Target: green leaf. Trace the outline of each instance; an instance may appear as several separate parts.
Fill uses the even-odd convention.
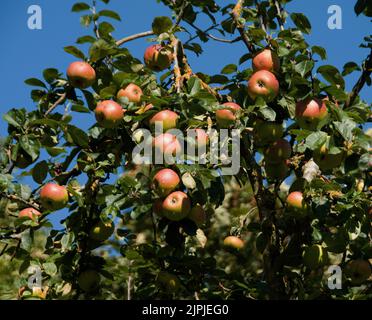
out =
[[[229,74],[233,73],[237,71],[237,66],[234,64],[229,64],[225,66],[221,71],[222,74]]]
[[[357,64],[354,62],[349,62],[344,65],[342,73],[342,76],[345,76],[355,71],[361,71],[361,69],[358,64]]]
[[[46,86],[41,80],[34,78],[30,78],[26,80],[25,79],[25,84],[32,86],[41,87],[46,88]]]
[[[323,78],[332,84],[340,85],[343,90],[345,86],[345,84],[344,80],[337,68],[331,65],[325,65],[318,68],[317,71],[319,73],[323,76]]]
[[[43,266],[45,273],[51,276],[52,276],[56,275],[57,271],[57,267],[54,263],[50,262],[46,262],[48,263],[44,263]]]
[[[111,45],[103,39],[99,39],[93,43],[89,50],[89,54],[92,61],[93,62],[95,62],[105,57],[111,53],[113,52],[113,48],[112,45]]]
[[[353,139],[353,131],[356,127],[356,123],[353,121],[349,119],[343,119],[342,122],[334,122],[335,127],[336,129],[342,136],[346,141],[352,141]]]
[[[190,94],[192,96],[196,94],[200,91],[202,87],[201,86],[201,82],[197,77],[193,77],[187,82],[188,90],[188,91]]]
[[[100,97],[103,99],[108,99],[112,97],[116,94],[117,90],[117,87],[115,85],[111,85],[111,86],[104,88],[101,90],[100,91]]]
[[[20,145],[25,152],[29,155],[30,155],[33,161],[34,161],[39,157],[40,151],[40,142],[37,140],[31,139],[26,135],[25,135],[20,138]]]
[[[305,60],[295,65],[295,71],[298,73],[303,77],[304,77],[312,70],[314,66],[314,62],[310,60]]]
[[[68,47],[64,47],[64,51],[76,57],[81,59],[85,59],[85,56],[83,52],[78,49],[74,46],[66,46]]]
[[[87,3],[81,2],[79,3],[75,3],[72,8],[71,11],[74,12],[78,12],[85,11],[90,9],[90,7]]]
[[[110,23],[103,21],[105,22],[100,23],[98,27],[98,31],[101,36],[108,36],[116,29]]]
[[[95,43],[93,42],[97,40],[93,37],[88,35],[80,37],[76,40],[76,43],[80,44],[89,43]]]
[[[309,136],[307,136],[305,143],[308,148],[312,150],[315,150],[319,148],[326,142],[327,136],[328,136],[326,132],[319,131],[311,133]]]
[[[119,21],[121,21],[121,18],[119,14],[111,10],[100,10],[102,11],[98,12],[98,15],[101,16],[109,17]]]
[[[327,56],[326,51],[323,47],[317,46],[313,46],[312,49],[312,53],[314,54],[318,54],[321,58],[323,60],[327,59]]]
[[[72,139],[75,144],[84,148],[87,147],[88,147],[89,138],[85,131],[81,130],[81,129],[71,125],[69,125],[68,128],[68,132]]]
[[[91,15],[84,15],[80,17],[80,22],[82,26],[87,27],[91,24],[93,20],[93,16]]]
[[[364,11],[367,7],[368,0],[358,0],[355,5],[354,8],[354,10],[357,16]]]
[[[71,110],[76,112],[83,113],[90,113],[90,110],[86,107],[82,105],[78,104],[74,104],[71,108]]]
[[[20,247],[28,252],[31,250],[33,241],[30,228],[29,230],[24,231],[21,236],[21,243]]]
[[[45,160],[38,163],[33,167],[32,172],[32,176],[35,182],[39,183],[37,184],[42,184],[43,182],[46,178],[48,174],[48,165],[46,161]]]
[[[154,33],[158,35],[162,33],[168,32],[172,27],[173,25],[172,21],[169,17],[163,16],[158,16],[160,17],[155,17],[155,18],[152,23],[152,29]]]
[[[46,150],[51,157],[55,157],[61,154],[66,152],[64,148],[60,147],[46,147]]]
[[[53,68],[48,68],[43,71],[43,76],[46,81],[50,84],[54,82],[59,76],[59,73],[57,69]]]
[[[291,18],[298,29],[307,34],[309,34],[311,31],[311,26],[310,22],[304,14],[300,13],[293,13],[289,16],[291,16]]]
[[[259,113],[263,116],[265,120],[270,121],[275,121],[276,117],[276,112],[271,108],[269,107],[259,108]]]

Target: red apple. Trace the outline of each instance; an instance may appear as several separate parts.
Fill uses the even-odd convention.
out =
[[[170,129],[178,127],[177,126],[178,121],[179,117],[178,114],[170,110],[163,110],[153,115],[149,121],[149,125],[154,129],[155,128],[155,124],[162,125],[163,129],[163,131],[166,131]]]
[[[292,150],[290,143],[286,140],[284,139],[278,139],[269,146],[265,151],[265,159],[267,162],[274,163],[280,162],[287,159],[291,156]]]
[[[148,67],[154,71],[158,72],[163,70],[169,68],[173,60],[173,56],[171,52],[164,48],[159,44],[155,44],[148,47],[145,52],[144,56],[144,60],[147,67]]]
[[[229,236],[224,239],[224,244],[225,246],[240,250],[240,249],[244,248],[245,244],[243,240],[235,236]]]
[[[315,130],[317,127],[320,121],[326,117],[328,113],[327,108],[325,102],[317,98],[307,99],[306,100],[297,102],[296,106],[295,115],[296,120],[300,127],[309,130]]]
[[[162,204],[162,212],[165,217],[172,221],[178,221],[184,219],[189,213],[191,208],[191,204],[189,199],[187,195],[183,192],[179,191],[175,191],[167,196],[164,200]]]
[[[125,97],[130,101],[128,102],[139,103],[141,100],[141,98],[143,94],[142,89],[138,86],[135,84],[131,83],[126,86],[126,87],[119,90],[117,94],[117,99],[119,99]]]
[[[298,191],[293,191],[295,192],[291,192],[287,197],[287,204],[290,208],[302,210],[306,208],[306,204],[304,202],[303,193]]]
[[[163,197],[168,195],[177,188],[180,182],[180,179],[178,175],[175,171],[166,168],[161,170],[157,172],[153,178],[153,187],[157,193],[158,195]]]
[[[199,227],[200,227],[206,223],[206,215],[205,211],[201,205],[198,204],[192,208],[188,216],[189,219],[195,222],[195,224]]]
[[[236,119],[236,114],[241,108],[239,105],[233,102],[225,102],[227,103],[223,103],[223,105],[229,107],[226,109],[220,109],[216,111],[216,120],[218,125],[222,128],[227,128],[231,126],[235,123]]]
[[[68,196],[68,192],[65,186],[61,186],[57,184],[53,183],[48,183],[41,189],[40,194],[40,198],[42,205],[45,209],[55,211],[55,210],[59,210],[63,208],[67,205],[69,197]]]
[[[96,73],[95,71],[88,63],[80,61],[77,61],[70,64],[67,70],[67,76],[72,86],[76,88],[83,89],[87,88],[93,84],[95,84],[94,83],[96,79]]]
[[[277,79],[274,74],[269,71],[265,70],[261,70],[254,73],[249,80],[248,85],[248,93],[250,97],[254,100],[259,97],[261,97],[267,102],[272,101],[278,95],[279,91],[279,83]]]
[[[276,53],[272,51],[269,49],[265,49],[256,54],[252,60],[252,66],[254,71],[265,70],[272,72],[278,72],[280,68],[280,61]]]
[[[168,133],[164,133],[157,136],[153,139],[153,147],[161,153],[161,154],[166,155],[170,155],[175,156],[176,154],[177,153],[181,151],[181,145],[176,136],[172,134]]]
[[[289,169],[286,161],[282,161],[274,163],[269,162],[265,160],[265,170],[267,178],[271,180],[281,180],[285,179],[288,175],[289,173]]]
[[[96,108],[95,111],[95,116],[97,121],[100,125],[101,126],[105,128],[114,128],[120,125],[124,115],[124,109],[119,104],[114,101],[110,100],[105,100],[98,103]]]
[[[21,210],[19,213],[19,217],[28,217],[29,219],[36,220],[38,216],[41,216],[41,213],[37,210],[33,208],[28,208]]]

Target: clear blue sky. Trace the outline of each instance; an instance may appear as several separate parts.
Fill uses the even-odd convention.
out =
[[[70,13],[71,6],[78,1],[72,0],[57,1],[53,0],[2,0],[2,9],[0,13],[0,26],[1,34],[0,51],[2,56],[0,60],[1,79],[0,94],[0,110],[1,114],[14,107],[24,107],[31,111],[35,106],[29,96],[32,87],[24,85],[23,80],[32,77],[41,77],[42,70],[48,67],[54,67],[63,72],[74,58],[62,50],[64,46],[73,45],[77,37],[87,34],[91,34],[91,30],[82,28],[79,22],[80,13]],[[328,55],[328,63],[334,65],[342,70],[342,66],[349,61],[354,61],[359,64],[366,56],[369,51],[358,47],[362,40],[371,31],[371,23],[364,15],[357,18],[353,10],[355,0],[295,0],[286,7],[291,12],[302,12],[306,14],[312,23],[312,33],[308,40],[309,44],[322,46],[326,48]],[[166,7],[154,0],[112,0],[108,7],[98,0],[100,9],[107,8],[119,12],[122,18],[122,22],[113,22],[117,29],[113,35],[118,39],[125,36],[151,29],[151,22],[155,16],[166,15],[170,16],[170,12]],[[239,57],[247,51],[241,42],[232,45],[210,41],[204,46],[205,52],[200,58],[189,52],[189,60],[194,71],[199,71],[210,74],[218,73],[225,64],[232,63],[237,64]],[[334,4],[339,5],[343,11],[343,30],[330,30],[327,26],[328,15],[327,10],[329,6]],[[28,15],[27,11],[28,7],[35,4],[42,6],[43,22],[42,30],[30,30],[27,26]],[[126,44],[133,54],[141,59],[144,51],[148,44],[144,38]],[[88,127],[93,121],[93,115],[82,115],[76,114],[76,120],[80,123],[85,122]],[[372,87],[365,87],[362,92],[362,96],[368,103],[372,101]],[[357,72],[346,77],[347,89],[351,89],[359,74]],[[0,123],[0,135],[6,135],[6,124],[1,118]],[[218,4],[225,5],[233,1],[223,0],[217,0]],[[201,27],[205,26],[205,21],[201,21]]]

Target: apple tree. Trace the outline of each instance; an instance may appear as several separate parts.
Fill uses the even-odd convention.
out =
[[[371,105],[360,97],[361,88],[371,85],[372,61],[372,37],[367,34],[361,46],[365,48],[367,57],[363,62],[348,61],[342,71],[326,62],[326,49],[311,43],[311,23],[303,13],[288,13],[284,7],[292,0],[243,0],[218,2],[213,0],[160,0],[172,11],[172,16],[156,16],[146,31],[120,39],[113,39],[114,25],[122,23],[119,14],[107,8],[109,0],[75,3],[71,10],[78,13],[86,32],[64,50],[71,55],[71,63],[65,71],[49,68],[42,71],[42,79],[30,78],[24,82],[33,88],[31,92],[32,107],[8,110],[3,117],[8,126],[8,136],[1,138],[0,163],[0,264],[2,273],[10,269],[19,279],[0,286],[5,291],[21,299],[143,299],[147,298],[176,299],[334,299],[371,298],[371,162],[371,132],[366,130],[371,119]],[[215,66],[217,72],[212,75],[197,72],[189,62],[188,56],[203,54],[203,44],[211,41],[241,44],[243,54],[236,65],[230,60],[226,66]],[[218,153],[214,162],[203,162],[193,154],[178,158],[185,143],[204,148],[206,158],[212,157],[212,142],[217,139],[217,148],[225,146],[229,156],[240,162],[236,172],[226,175],[226,153]],[[157,163],[151,156],[148,163],[137,163],[133,151],[140,146],[145,146],[163,156],[176,157],[177,162]],[[358,0],[355,5],[355,14],[371,17],[372,6],[368,1]],[[145,38],[150,42],[142,58],[131,54],[130,47]],[[329,286],[330,266],[339,272],[340,288]],[[351,92],[346,91],[347,76],[354,71],[360,75]],[[64,210],[63,228],[56,228],[50,220],[60,210]],[[94,120],[89,129],[74,119],[79,112]],[[22,184],[21,177],[32,176],[33,185]],[[238,149],[234,149],[233,132],[237,133]],[[209,27],[201,26],[200,20],[211,22]],[[30,276],[40,287],[29,285]],[[161,124],[163,131],[157,132],[157,124]]]

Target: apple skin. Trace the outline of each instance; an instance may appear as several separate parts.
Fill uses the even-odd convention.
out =
[[[341,165],[344,158],[344,154],[343,152],[336,154],[329,154],[326,145],[323,145],[322,147],[314,151],[313,156],[314,161],[319,167],[322,171],[327,171],[340,166]]]
[[[177,291],[181,286],[180,279],[179,281],[178,277],[168,272],[162,271],[157,275],[156,281],[161,288],[165,291],[169,293],[173,293]]]
[[[80,61],[77,61],[70,64],[67,70],[67,76],[69,80],[71,85],[76,88],[83,89],[87,88],[94,84],[94,83],[96,79],[96,73],[95,71],[88,63]]]
[[[263,146],[271,143],[279,139],[283,136],[284,132],[283,125],[278,123],[273,122],[269,122],[261,120],[256,120],[253,126],[255,142],[257,146]]]
[[[239,250],[243,248],[244,248],[245,244],[243,240],[235,236],[229,236],[225,238],[223,242],[226,247],[230,247]]]
[[[124,115],[124,109],[119,104],[114,101],[110,100],[105,100],[98,103],[96,108],[95,111],[95,115],[96,119],[100,126],[104,128],[114,128],[120,125]]]
[[[37,220],[37,217],[41,216],[41,213],[37,210],[33,208],[25,208],[19,212],[19,218],[26,217],[33,220]]]
[[[299,210],[301,211],[306,209],[306,204],[303,203],[303,193],[299,191],[293,191],[288,195],[286,200],[287,202],[288,207],[293,209],[295,210]]]
[[[161,123],[163,127],[163,131],[166,131],[170,129],[178,127],[177,126],[178,121],[179,117],[178,114],[170,110],[162,110],[151,117],[149,121],[149,124],[152,129],[156,129],[155,128],[156,123]]]
[[[237,104],[233,102],[227,102],[222,104],[230,108],[224,109],[220,109],[215,112],[217,124],[222,128],[228,128],[234,124],[237,118],[236,117],[236,113],[241,109],[240,105]]]
[[[180,178],[176,172],[170,169],[166,168],[161,170],[157,172],[153,178],[153,187],[158,195],[162,197],[169,195],[169,194],[177,188],[180,182]]]
[[[106,224],[101,221],[100,221],[94,225],[91,229],[89,235],[89,237],[93,240],[100,242],[106,241],[113,233],[115,228],[113,223],[108,223]]]
[[[63,208],[67,205],[69,197],[68,194],[67,190],[65,186],[61,186],[57,184],[53,183],[48,183],[41,189],[40,194],[40,199],[43,207],[48,210],[54,211],[59,210]]]
[[[305,248],[303,252],[303,262],[306,267],[313,270],[318,268],[319,267],[324,265],[328,260],[327,250],[320,245],[313,245]]]
[[[273,180],[281,180],[285,179],[288,175],[289,173],[289,169],[287,164],[286,161],[282,161],[274,163],[269,162],[265,160],[265,171],[268,178],[268,179]]]
[[[252,60],[252,66],[254,71],[265,70],[272,72],[278,72],[280,68],[280,61],[276,53],[272,51],[269,49],[263,49],[263,50],[256,54]]]
[[[264,153],[265,155],[265,159],[267,162],[274,163],[280,162],[287,159],[291,156],[292,150],[290,143],[287,140],[283,139],[279,139],[274,142],[266,149]]]
[[[256,98],[261,97],[267,102],[270,102],[275,99],[279,92],[279,83],[277,79],[274,74],[269,71],[265,70],[261,70],[254,73],[249,80],[248,85],[248,93],[252,100],[256,100]]]
[[[171,53],[167,54],[167,53],[162,51],[163,47],[159,44],[155,44],[148,47],[145,52],[144,57],[144,61],[147,67],[154,71],[158,72],[166,69],[169,68],[173,60],[173,56]]]
[[[98,272],[94,270],[84,270],[78,277],[78,284],[81,289],[86,292],[90,292],[94,291],[98,288],[100,281],[100,276]]]
[[[368,261],[360,259],[356,260],[353,260],[349,262],[346,266],[345,273],[350,279],[351,280],[352,284],[359,285],[366,281],[371,275],[371,267]]]
[[[307,99],[303,101],[296,102],[295,118],[300,127],[304,129],[311,130],[316,130],[317,127],[320,121],[324,119],[328,114],[327,108],[325,103],[323,100],[316,98],[311,99]]]
[[[165,217],[172,221],[178,221],[184,219],[189,213],[191,209],[191,203],[187,195],[183,192],[179,191],[175,191],[167,196],[163,201],[162,206],[162,212]]]
[[[159,135],[154,138],[152,143],[154,148],[158,150],[161,154],[166,155],[170,155],[175,156],[177,152],[181,151],[181,145],[176,136],[172,134],[168,133],[164,133]]]
[[[206,219],[207,219],[205,211],[201,205],[198,204],[192,208],[188,216],[189,219],[193,221],[194,221],[198,228],[199,227],[200,227],[206,223]]]
[[[139,103],[141,100],[141,96],[142,98],[143,93],[142,89],[138,86],[135,84],[131,83],[126,86],[126,87],[119,90],[117,94],[117,99],[119,99],[125,97],[130,101],[128,102]]]

